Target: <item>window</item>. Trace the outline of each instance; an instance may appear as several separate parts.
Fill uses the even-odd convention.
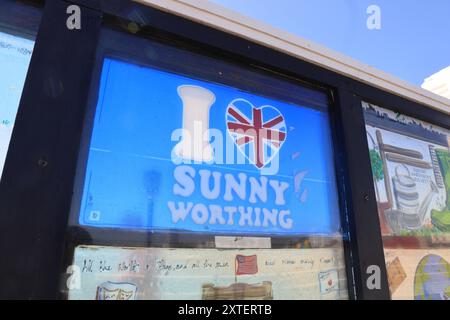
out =
[[[448,300],[450,296],[450,181],[450,149],[449,145],[450,131],[413,118],[402,115],[367,103],[363,103],[373,176],[377,198],[390,290],[392,299]]]
[[[40,12],[36,8],[23,5],[16,1],[3,1],[0,5],[0,93],[1,100],[0,107],[0,177],[1,177],[6,157],[23,88],[34,45],[34,40],[40,16]]]
[[[151,39],[135,37],[105,28],[102,32],[97,74],[92,91],[92,108],[87,119],[74,194],[69,231],[68,267],[81,273],[80,284],[73,283],[66,294],[71,299],[347,299],[347,288],[339,205],[335,172],[333,144],[327,91],[267,72],[251,68]]]

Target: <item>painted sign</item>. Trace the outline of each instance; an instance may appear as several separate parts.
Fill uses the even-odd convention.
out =
[[[34,44],[34,42],[30,40],[0,32],[0,97],[2,97],[0,104],[0,177],[1,177],[8,149],[21,96]]]
[[[345,267],[342,249],[282,249],[278,250],[264,249],[227,250],[209,249],[122,248],[89,246],[81,246],[76,248],[69,282],[69,299],[97,300],[148,300],[171,299],[179,300],[252,299],[347,299]]]
[[[177,230],[231,234],[314,234],[337,235],[340,228],[338,203],[329,117],[325,111],[292,104],[257,95],[231,87],[193,79],[179,75],[106,58],[104,64],[87,165],[79,218],[79,224],[100,227],[163,230]]]
[[[450,300],[450,249],[387,249],[385,253],[390,290],[392,299],[405,300]]]
[[[372,170],[377,198],[382,232],[386,236],[429,236],[450,232],[450,162],[449,131],[409,117],[402,116],[388,110],[364,103],[366,124],[372,166]]]

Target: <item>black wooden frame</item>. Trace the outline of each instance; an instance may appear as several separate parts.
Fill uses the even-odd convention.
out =
[[[66,232],[82,132],[91,80],[94,68],[98,38],[103,23],[122,23],[135,22],[139,27],[136,36],[155,35],[179,44],[188,44],[212,55],[294,78],[316,86],[329,89],[332,93],[332,110],[337,173],[344,231],[350,238],[345,242],[346,262],[350,297],[354,299],[390,299],[379,223],[368,150],[361,99],[365,101],[450,129],[450,117],[427,107],[269,48],[186,19],[126,0],[46,0],[44,11],[20,105],[0,188],[0,252],[7,258],[0,263],[0,298],[25,299],[53,299],[59,297],[59,288],[65,256],[64,251],[74,233]],[[82,30],[69,30],[66,26],[66,7],[71,4],[79,4],[82,11]],[[378,265],[381,270],[381,289],[370,290],[367,286],[367,268],[371,265]]]

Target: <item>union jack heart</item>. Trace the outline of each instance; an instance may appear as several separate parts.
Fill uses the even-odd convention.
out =
[[[287,126],[283,115],[274,106],[265,105],[258,108],[248,101],[244,99],[234,99],[228,106],[226,113],[226,124],[228,132],[235,144],[237,148],[256,168],[261,169],[268,165],[278,154],[287,138]]]

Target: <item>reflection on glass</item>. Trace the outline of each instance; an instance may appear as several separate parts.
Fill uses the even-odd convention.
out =
[[[450,131],[367,103],[363,103],[372,169],[382,233],[391,295],[393,299],[441,299],[448,300],[450,296],[450,144]]]
[[[0,100],[1,98],[0,107],[0,177],[1,177],[13,129],[17,111],[19,105],[20,99],[33,49],[34,41],[5,33],[0,32]]]

